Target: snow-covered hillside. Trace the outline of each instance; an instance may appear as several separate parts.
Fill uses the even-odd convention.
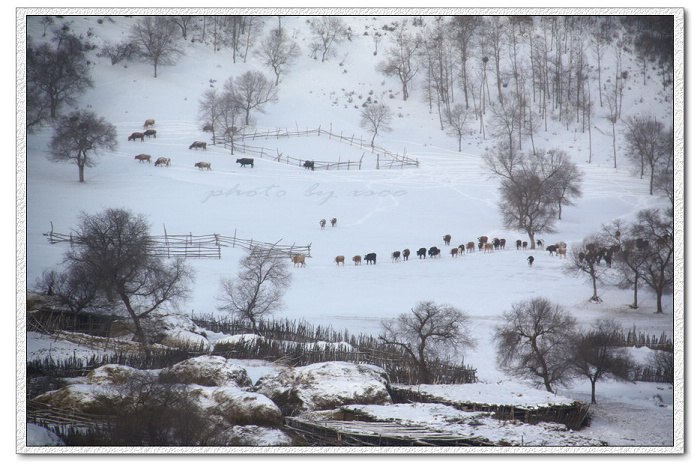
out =
[[[672,294],[664,297],[664,314],[655,314],[655,296],[642,291],[637,311],[629,308],[633,293],[606,285],[601,288],[602,303],[590,304],[591,288],[586,278],[573,278],[562,270],[567,260],[536,250],[534,266],[528,267],[525,253],[515,249],[515,239],[526,239],[524,233],[504,230],[497,204],[497,184],[482,167],[482,156],[496,141],[469,136],[459,153],[456,139],[441,131],[437,113],[431,113],[417,84],[406,102],[402,100],[400,83],[375,71],[390,41],[385,36],[375,57],[372,35],[397,17],[343,17],[354,33],[351,40],[340,43],[336,56],[323,63],[310,57],[308,17],[282,17],[282,24],[301,47],[301,56],[279,85],[279,101],[255,116],[259,130],[324,128],[338,134],[371,137],[360,126],[361,103],[370,95],[379,99],[393,110],[392,132],[379,133],[377,145],[420,161],[418,167],[375,170],[369,151],[317,136],[263,140],[252,143],[298,159],[331,161],[366,158],[361,170],[310,171],[253,154],[234,154],[220,146],[209,145],[206,151],[187,148],[195,140],[210,141],[197,116],[202,93],[252,69],[271,75],[251,54],[246,62],[233,63],[229,50],[214,51],[210,44],[183,41],[185,55],[173,66],[162,66],[154,79],[151,65],[136,62],[114,65],[92,53],[94,87],[81,97],[78,108],[89,109],[117,127],[119,146],[114,153],[102,155],[96,167],[86,169],[86,183],[79,183],[76,165],[51,163],[46,158],[51,129],[46,128],[28,136],[26,159],[26,280],[29,290],[43,271],[60,264],[65,245],[50,245],[43,234],[53,229],[64,234],[76,226],[78,215],[115,207],[146,215],[155,234],[217,234],[274,243],[312,245],[306,268],[296,268],[279,317],[295,318],[353,333],[377,334],[382,320],[393,318],[424,300],[453,304],[471,316],[478,349],[465,352],[465,362],[475,367],[482,383],[512,382],[497,368],[491,335],[502,314],[515,302],[541,295],[563,306],[585,326],[601,318],[614,318],[627,329],[672,337],[682,311],[675,311]],[[648,196],[648,179],[640,179],[626,159],[618,136],[618,167],[614,169],[611,131],[601,109],[595,110],[591,164],[588,135],[553,122],[535,140],[543,149],[564,149],[584,173],[583,197],[565,209],[554,235],[542,236],[546,242],[578,242],[615,218],[632,220],[638,210],[667,205],[663,196]],[[592,426],[584,433],[619,447],[674,446],[674,389],[668,385],[600,383]],[[245,250],[228,248],[219,259],[189,260],[197,274],[191,299],[180,306],[182,312],[194,315],[218,315],[216,298],[221,278],[234,276]],[[673,117],[673,95],[663,90],[652,73],[643,86],[638,66],[628,56],[624,65],[630,72],[623,110],[628,116],[650,112],[670,127]],[[392,251],[443,245],[442,236],[450,233],[453,247],[483,235],[508,239],[507,249],[487,255],[477,252],[453,258],[443,250],[442,258],[391,262]],[[98,46],[123,41],[136,17],[66,16],[71,28],[80,34],[91,30],[90,41]],[[157,138],[133,142],[126,138],[151,118],[156,120]],[[570,398],[588,400],[589,384],[582,381],[556,391]],[[172,159],[170,167],[158,167],[133,160],[139,152]],[[354,266],[350,257],[377,252],[378,264]],[[36,16],[27,23],[28,34],[41,41],[42,28]],[[339,226],[320,229],[319,219],[337,217]],[[255,157],[254,169],[235,164],[241,156]],[[213,171],[201,171],[193,166],[198,161],[211,161]],[[278,26],[277,16],[266,18],[265,30]],[[346,256],[345,267],[333,263],[336,255]],[[615,71],[604,65],[603,77]]]

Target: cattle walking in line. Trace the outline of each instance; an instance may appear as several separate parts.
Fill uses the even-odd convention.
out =
[[[209,162],[198,162],[193,165],[201,170],[205,170],[204,169],[211,171],[211,163]]]
[[[364,260],[366,261],[366,264],[376,264],[376,253],[369,253],[364,256]]]
[[[466,246],[466,251],[469,252],[475,252],[475,243],[473,242],[468,242]]]
[[[557,249],[557,257],[566,257],[567,249],[568,248],[564,248],[560,247],[558,248]],[[608,262],[606,256],[606,263]]]
[[[465,251],[465,245],[463,244],[458,245],[459,255],[463,255]]]
[[[477,240],[479,243],[486,244],[488,241],[488,237],[486,236],[481,236],[477,238]]]
[[[207,144],[206,142],[196,141],[189,146],[189,149],[195,148],[196,149],[202,148],[204,150],[208,149],[207,148]]]
[[[457,248],[452,248],[450,252],[453,258],[458,256],[459,254],[459,249]]]
[[[522,247],[523,249],[527,249],[528,245],[528,242],[527,241],[523,241],[522,243]]]
[[[155,162],[154,166],[162,166],[160,165],[169,166],[170,164],[170,158],[163,157],[159,157]]]
[[[543,239],[539,239],[536,241],[536,245],[538,249],[545,249],[545,243]]]
[[[522,242],[519,238],[517,241],[516,239],[516,250],[520,250],[522,247]]]
[[[293,256],[292,257],[292,261],[294,265],[294,267],[305,267],[305,255],[301,254],[297,254]]]
[[[303,165],[304,168],[307,169],[311,169],[312,171],[314,170],[315,162],[313,161],[306,160]]]
[[[331,219],[331,225],[332,227],[336,227],[337,225],[337,217],[336,219],[335,217]]]
[[[445,243],[445,245],[449,246],[451,241],[451,235],[448,234],[444,236],[443,239]]]
[[[421,259],[425,259],[426,257],[427,250],[424,247],[417,250],[417,254],[420,260]]]
[[[407,261],[409,258],[411,251],[408,249],[404,249],[402,252],[403,257],[404,261]]]
[[[134,159],[138,160],[141,163],[146,162],[150,163],[151,159],[151,155],[143,154],[139,154],[134,157]]]
[[[341,263],[344,267],[345,256],[341,255],[335,257],[335,261],[337,266],[340,266]]]
[[[401,258],[401,252],[399,251],[394,251],[392,254],[392,262],[400,262]]]
[[[484,253],[489,253],[487,252],[493,253],[494,251],[494,244],[492,243],[486,243],[484,246]]]
[[[500,248],[501,250],[505,249],[506,243],[506,239],[502,238],[500,240]]]
[[[352,258],[355,265],[361,265],[362,260],[362,256],[360,255],[356,255]]]
[[[494,238],[492,243],[494,247],[496,250],[500,249],[500,239],[498,238]]]
[[[143,128],[145,129],[151,127],[153,127],[155,124],[155,120],[153,119],[147,119],[144,123],[144,124]]]
[[[325,229],[326,223],[326,219],[321,219],[319,223],[321,228],[321,229]]]
[[[527,259],[528,265],[530,267],[532,267],[534,261],[534,257],[533,256],[529,256]]]
[[[144,136],[149,138],[152,137],[156,138],[157,131],[153,129],[149,129],[144,132]]]
[[[136,141],[136,139],[140,139],[143,143],[144,141],[144,133],[140,132],[134,132],[128,137],[128,141]]]
[[[430,257],[439,257],[440,255],[440,249],[435,246],[432,246],[428,251],[429,258]]]

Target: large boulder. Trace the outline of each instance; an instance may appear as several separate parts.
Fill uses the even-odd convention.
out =
[[[170,367],[163,369],[160,374],[161,381],[168,382],[174,382],[186,384],[197,384],[203,386],[235,386],[241,388],[250,388],[253,384],[244,368],[238,365],[233,361],[220,356],[213,356],[204,355],[180,362]]]
[[[371,365],[342,362],[324,362],[306,366],[286,369],[281,372],[264,376],[256,383],[255,391],[265,395],[275,402],[284,415],[295,415],[301,412],[332,409],[342,405],[355,404],[372,404],[383,405],[392,403],[389,393],[389,381],[387,375],[381,368]]]
[[[235,387],[210,387],[195,385],[188,385],[188,392],[193,401],[197,403],[197,407],[209,415],[219,417],[228,424],[241,426],[252,425],[271,427],[280,427],[282,423],[282,414],[280,410],[272,400],[261,394],[245,391]]]

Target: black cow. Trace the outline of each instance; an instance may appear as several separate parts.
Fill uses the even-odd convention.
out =
[[[157,131],[153,129],[149,129],[144,132],[144,136],[148,137],[152,137],[151,136],[155,138],[156,136]]]
[[[306,160],[303,165],[304,168],[314,170],[314,168],[315,162],[313,161]]]
[[[533,256],[529,256],[527,259],[528,264],[531,268],[534,261],[534,257]]]
[[[399,251],[394,251],[392,254],[392,261],[395,262],[399,262],[401,258],[401,252]]]
[[[500,245],[501,243],[499,238],[494,238],[493,241],[493,245],[496,250],[500,249]]]
[[[428,254],[431,257],[439,256],[440,254],[440,249],[434,246],[429,249]]]
[[[520,240],[516,240],[516,249],[519,250],[522,248],[522,241]]]
[[[421,248],[417,250],[417,254],[420,260],[421,259],[425,259],[426,255],[426,248]]]
[[[242,168],[248,165],[250,165],[252,169],[254,166],[254,159],[252,158],[240,158],[236,160],[236,163],[240,164]]]
[[[372,264],[376,264],[376,257],[377,257],[376,253],[369,253],[364,256],[364,259],[368,265],[369,264],[372,263]]]
[[[410,254],[410,250],[408,249],[404,249],[402,252],[403,257],[404,261],[407,261],[409,258]]]
[[[549,245],[546,249],[546,251],[550,253],[550,256],[555,254],[557,252],[558,246],[556,245]]]

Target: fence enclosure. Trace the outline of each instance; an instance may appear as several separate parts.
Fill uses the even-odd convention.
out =
[[[378,146],[372,146],[361,137],[334,134],[332,130],[328,131],[323,129],[319,125],[318,129],[290,131],[286,129],[281,129],[262,131],[255,129],[250,133],[241,133],[233,137],[217,137],[213,140],[215,145],[220,144],[229,149],[233,146],[233,151],[268,159],[283,163],[302,167],[307,159],[301,159],[281,154],[278,149],[267,148],[250,144],[256,140],[262,140],[301,137],[323,137],[327,136],[329,140],[335,139],[342,143],[365,150],[359,160],[331,161],[314,160],[314,169],[341,170],[361,169],[368,151],[375,163],[375,169],[387,169],[411,167],[416,167],[420,164],[417,159],[409,158],[405,152],[401,154],[390,151]]]

